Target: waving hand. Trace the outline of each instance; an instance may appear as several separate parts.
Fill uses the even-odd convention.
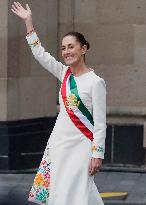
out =
[[[14,13],[22,19],[25,20],[29,18],[30,16],[31,18],[32,13],[30,7],[29,7],[27,3],[26,5],[26,10],[19,2],[15,2],[12,4],[12,8],[11,9],[13,13]]]

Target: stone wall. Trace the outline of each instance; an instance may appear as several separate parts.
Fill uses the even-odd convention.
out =
[[[0,120],[6,120],[7,118],[7,66],[8,56],[7,51],[8,37],[7,39],[8,33],[8,10],[7,6],[8,2],[7,0],[1,0],[0,3]]]
[[[56,79],[40,66],[38,62],[36,62],[32,55],[29,47],[26,42],[25,36],[26,34],[26,30],[23,22],[10,11],[11,5],[14,2],[11,0],[9,1],[3,0],[0,3],[0,49],[0,88],[1,92],[0,97],[0,120],[5,121],[34,118],[50,116],[56,116],[56,97]],[[32,0],[28,1],[23,1],[23,5],[28,2],[33,12],[33,18],[34,24],[42,44],[52,55],[57,56],[57,28],[58,24],[57,11],[57,0],[51,0],[45,1],[43,5],[41,1],[37,0],[33,1]]]

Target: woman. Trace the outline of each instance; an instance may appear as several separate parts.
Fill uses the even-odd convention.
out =
[[[32,13],[27,3],[25,10],[19,2],[15,2],[12,6],[12,12],[19,16],[26,23],[27,34],[26,38],[34,56],[39,62],[41,65],[55,76],[62,82],[59,94],[60,111],[57,120],[47,144],[46,149],[32,188],[29,195],[29,200],[37,203],[51,205],[99,205],[103,204],[102,200],[99,194],[96,186],[94,182],[94,175],[100,170],[104,157],[106,130],[106,86],[104,80],[95,74],[93,69],[88,67],[85,62],[85,55],[89,47],[89,43],[87,42],[82,34],[75,32],[70,32],[63,37],[62,42],[62,56],[65,62],[66,66],[59,62],[47,52],[45,50],[41,45],[41,43],[34,29],[32,21]]]

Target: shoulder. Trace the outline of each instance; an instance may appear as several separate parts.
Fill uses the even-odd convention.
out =
[[[101,86],[99,85],[106,87],[106,83],[104,79],[96,74],[95,72],[92,72],[91,78],[92,82],[92,86],[94,87]]]

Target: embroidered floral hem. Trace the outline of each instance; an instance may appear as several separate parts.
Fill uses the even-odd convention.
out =
[[[47,147],[42,160],[41,162],[38,170],[36,176],[35,176],[33,185],[30,191],[28,200],[42,205],[46,204],[46,201],[49,196],[50,182],[50,167],[51,163],[49,155],[49,148]]]

